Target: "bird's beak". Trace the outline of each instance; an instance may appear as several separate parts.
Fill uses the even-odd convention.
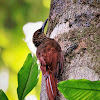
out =
[[[44,29],[47,23],[48,19],[46,19],[46,20],[42,26],[41,28],[43,33],[44,31]]]

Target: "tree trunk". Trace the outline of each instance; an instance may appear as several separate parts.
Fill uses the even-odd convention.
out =
[[[100,7],[100,0],[51,0],[51,5],[49,18],[49,22],[47,32],[47,36],[53,38],[57,41],[58,41],[64,53],[65,59],[65,64],[64,71],[62,76],[62,80],[75,79],[87,79],[93,81],[99,80],[100,78]],[[41,93],[40,100],[48,100],[48,98],[46,92],[46,88],[45,84],[44,77],[42,78]],[[70,50],[67,49],[71,44],[72,46],[72,47],[77,44],[77,48],[73,48]],[[61,94],[60,99],[61,100],[66,100]],[[69,53],[66,53],[66,49],[68,52]]]

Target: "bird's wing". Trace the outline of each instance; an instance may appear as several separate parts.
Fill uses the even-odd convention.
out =
[[[64,59],[60,46],[56,41],[52,40],[53,41],[48,41],[44,44],[42,44],[42,45],[38,47],[37,52],[37,57],[39,60],[41,64],[41,66],[46,66],[47,68],[47,70],[53,71],[54,74],[59,74],[59,72],[62,72],[64,64]]]

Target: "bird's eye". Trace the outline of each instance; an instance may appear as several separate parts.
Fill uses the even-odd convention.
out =
[[[39,35],[41,32],[38,32]]]

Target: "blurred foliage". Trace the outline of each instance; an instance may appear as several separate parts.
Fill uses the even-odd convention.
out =
[[[29,22],[45,21],[45,19],[47,19],[49,15],[50,1],[51,0],[8,0],[0,0],[0,68],[5,66],[5,68],[9,69],[9,84],[8,89],[6,93],[9,99],[10,100],[18,100],[17,95],[17,90],[16,92],[17,86],[17,74],[20,69],[22,66],[26,58],[28,53],[30,53],[30,52],[29,48],[28,48],[26,43],[23,41],[24,35],[22,30],[23,26],[24,25]],[[33,95],[37,96],[38,100],[40,99],[40,89],[41,79],[41,75],[40,73],[39,81],[37,85],[34,89],[30,94],[35,94]]]

